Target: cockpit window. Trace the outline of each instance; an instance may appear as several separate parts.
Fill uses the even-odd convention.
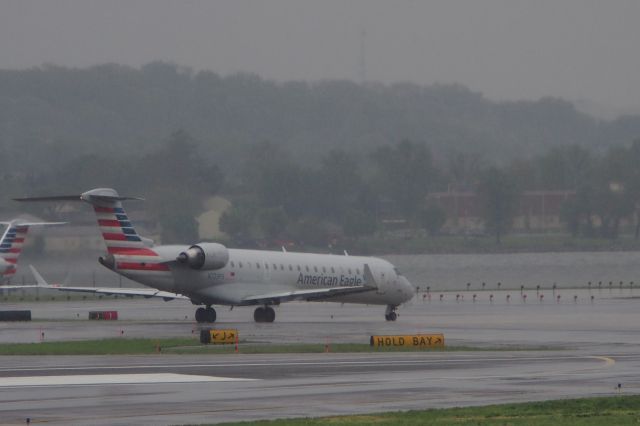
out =
[[[398,268],[394,267],[394,271],[397,276],[401,276],[402,275]]]

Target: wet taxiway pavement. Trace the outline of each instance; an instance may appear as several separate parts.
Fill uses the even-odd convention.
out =
[[[403,353],[278,355],[186,355],[18,357],[0,357],[0,417],[4,423],[24,424],[25,417],[49,424],[155,424],[210,423],[226,421],[299,416],[314,416],[468,405],[616,394],[619,382],[623,393],[640,393],[640,338],[637,299],[631,290],[595,290],[545,291],[542,302],[535,291],[528,291],[526,301],[519,292],[476,292],[452,293],[434,293],[400,309],[400,317],[395,324],[383,321],[383,307],[345,305],[292,303],[279,306],[274,324],[253,324],[251,308],[218,309],[220,326],[238,328],[242,340],[257,342],[367,342],[370,334],[444,332],[448,345],[492,348],[508,345],[553,348],[549,350]],[[190,336],[199,330],[190,319],[195,308],[188,303],[105,299],[98,301],[19,303],[8,308],[33,310],[33,323],[0,323],[0,341],[38,341],[43,330],[46,340],[84,339],[119,336],[146,337]],[[85,321],[89,310],[118,309],[121,321]]]

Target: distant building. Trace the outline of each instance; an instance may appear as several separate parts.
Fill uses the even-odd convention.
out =
[[[525,191],[520,194],[517,204],[517,209],[513,224],[515,230],[536,232],[540,231],[561,230],[563,225],[560,218],[561,206],[566,200],[575,197],[575,191],[558,190],[560,191]],[[482,216],[482,202],[478,194],[470,191],[449,191],[430,193],[426,198],[426,205],[436,205],[444,210],[447,218],[443,230],[449,233],[478,233],[484,231],[484,222]]]

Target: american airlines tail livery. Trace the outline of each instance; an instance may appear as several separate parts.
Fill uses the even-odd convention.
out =
[[[277,251],[230,249],[218,243],[204,242],[191,245],[154,245],[152,241],[138,235],[121,204],[126,200],[141,200],[141,198],[120,196],[114,189],[100,187],[75,196],[20,198],[15,201],[85,201],[93,206],[101,232],[107,247],[107,254],[99,258],[99,262],[108,269],[151,288],[141,289],[77,287],[53,287],[59,290],[158,297],[168,300],[179,298],[191,300],[194,305],[205,305],[196,310],[195,317],[198,322],[215,322],[217,314],[212,305],[239,306],[257,306],[253,316],[256,322],[274,322],[275,312],[272,307],[292,300],[386,305],[385,315],[386,321],[395,321],[397,307],[415,296],[413,286],[392,264],[382,259],[371,257],[345,256]],[[44,280],[37,274],[38,281],[43,284]]]
[[[9,280],[16,272],[18,259],[21,253],[29,227],[36,226],[41,226],[62,225],[66,222],[29,222],[19,219],[15,219],[7,222],[0,222],[0,226],[5,224],[6,228],[0,240],[0,283]]]

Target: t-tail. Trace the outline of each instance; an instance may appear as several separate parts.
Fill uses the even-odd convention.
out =
[[[123,200],[143,200],[143,198],[121,196],[112,188],[98,188],[83,193],[79,195],[19,198],[13,199],[17,201],[55,201],[59,202],[78,201],[83,201],[92,205],[96,215],[99,228],[106,245],[108,255],[99,259],[100,263],[110,269],[117,269],[122,272],[151,271],[168,270],[168,266],[162,264],[156,252],[151,249],[153,241],[142,237],[137,233],[122,205]]]
[[[28,231],[31,226],[52,226],[65,224],[65,222],[27,222],[17,219],[7,222],[0,222],[0,225],[7,225],[0,240],[0,269],[1,281],[9,280],[16,272],[18,259],[22,251]]]

